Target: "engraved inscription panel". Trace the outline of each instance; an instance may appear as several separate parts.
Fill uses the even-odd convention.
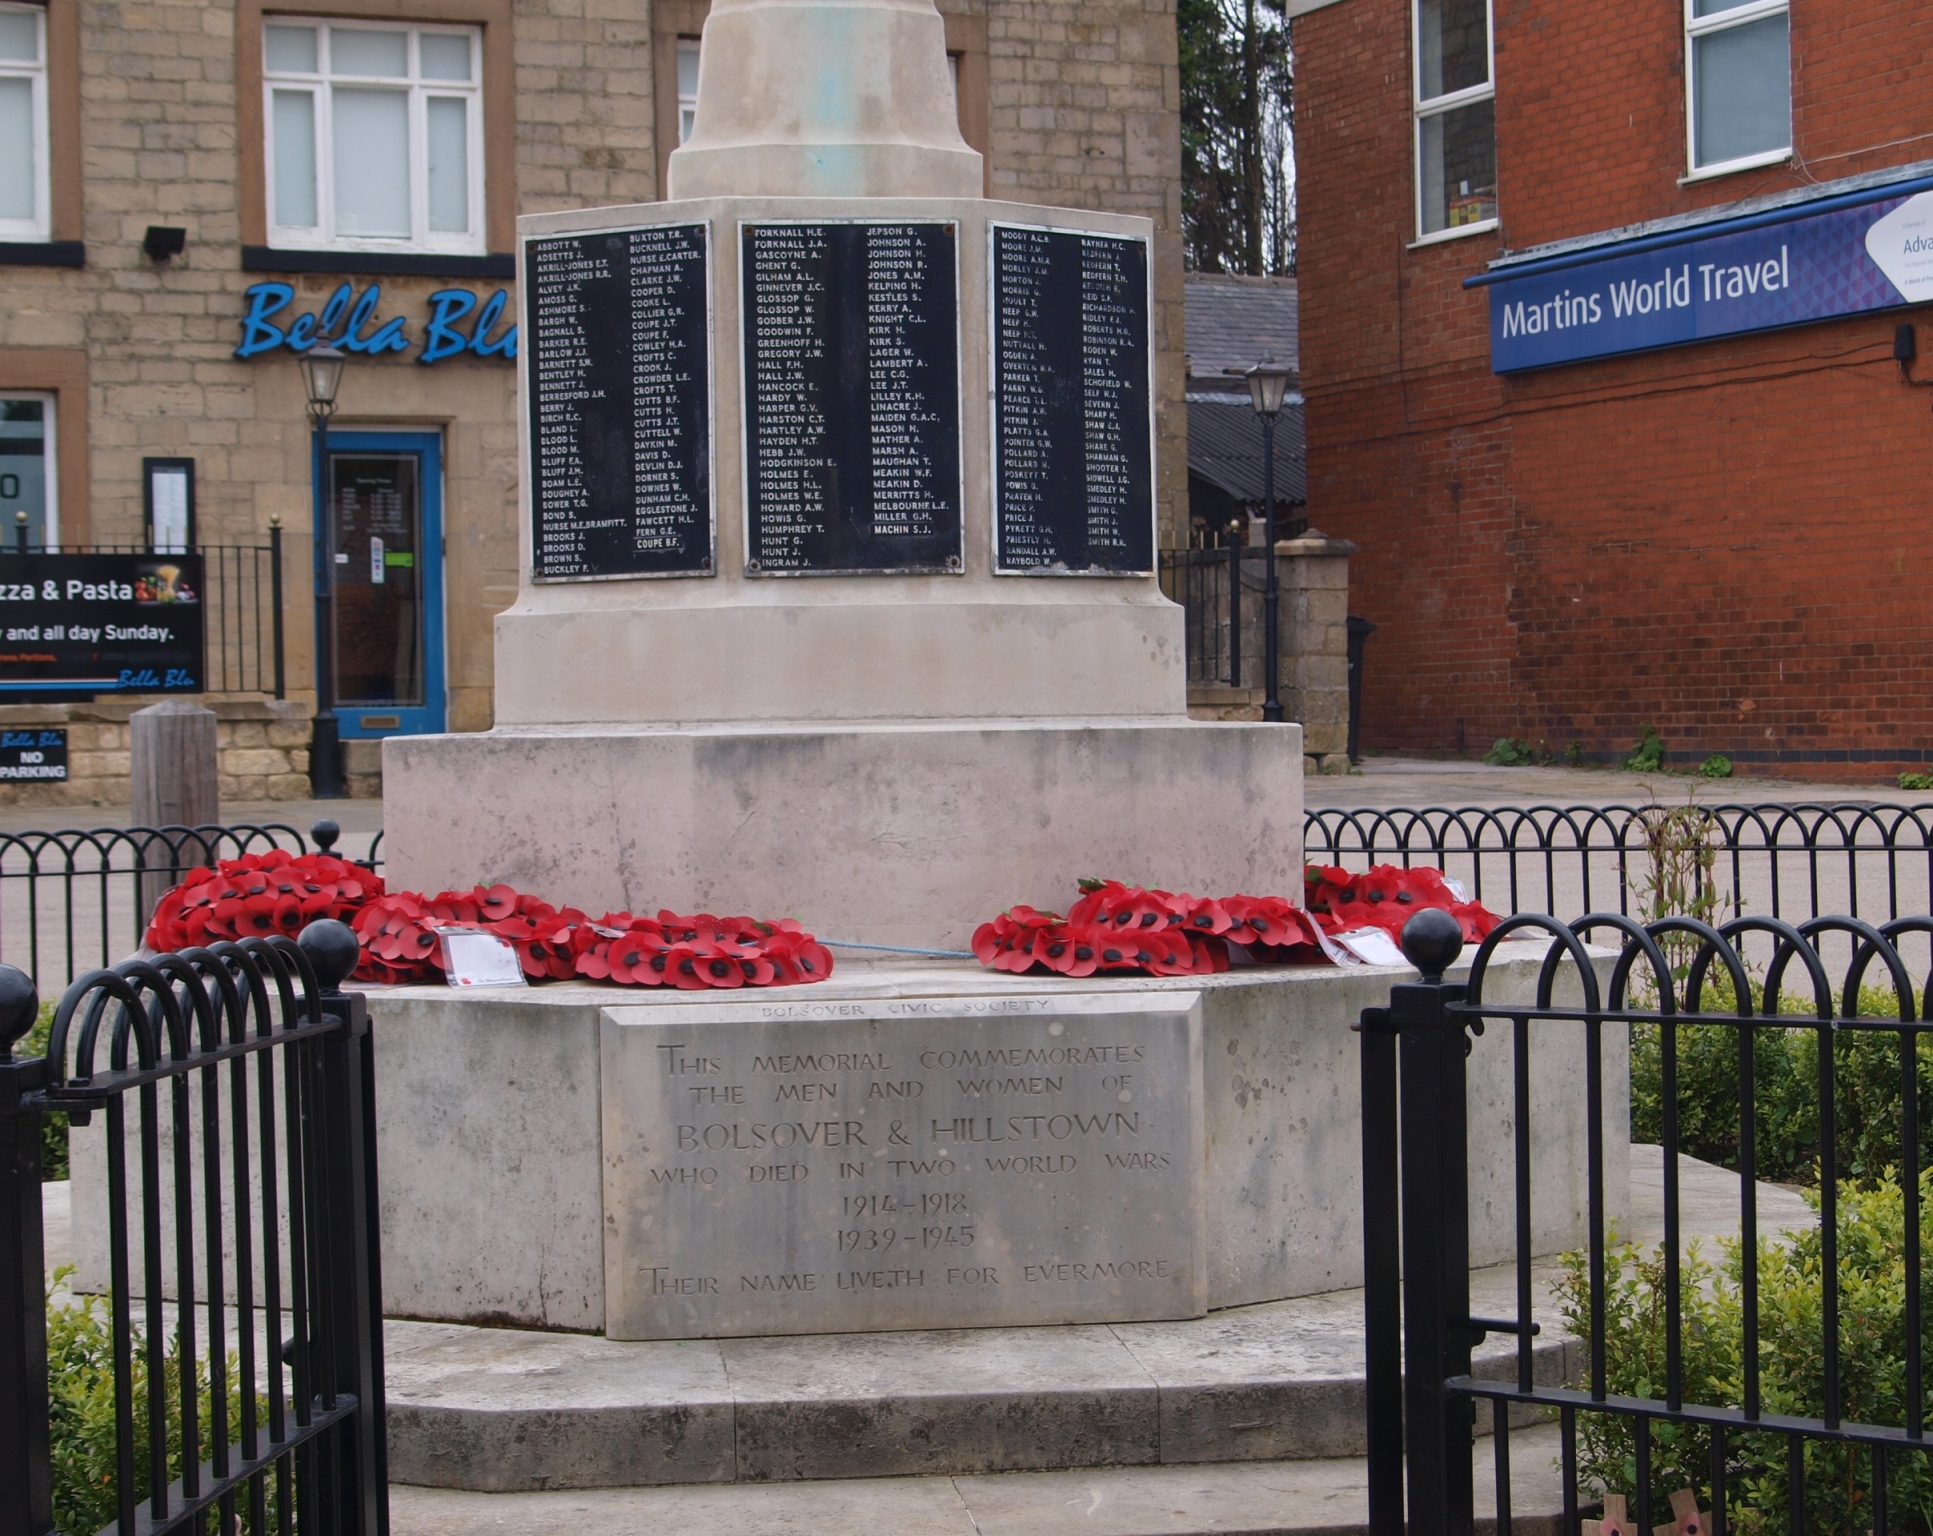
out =
[[[789,997],[747,1003],[613,1007],[602,1015],[602,1077],[607,1335],[643,1339],[1171,1318],[1201,1315],[1206,1300],[1199,994],[851,1000]]]
[[[1039,574],[1144,574],[1155,568],[1147,245],[1140,239],[994,224],[991,231],[991,324],[993,345],[996,569]]]
[[[528,390],[531,430],[533,576],[539,580],[577,580],[619,576],[711,574],[713,562],[708,226],[698,222],[528,241]]]
[[[961,564],[961,505],[957,226],[949,223],[748,223],[741,232],[746,444],[748,471],[748,572],[762,575],[958,571]]]

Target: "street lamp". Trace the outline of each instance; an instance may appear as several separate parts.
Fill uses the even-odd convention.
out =
[[[1246,371],[1252,407],[1261,420],[1264,458],[1263,474],[1266,556],[1264,682],[1263,720],[1277,723],[1284,718],[1279,695],[1279,591],[1276,549],[1273,444],[1275,426],[1291,376],[1290,371],[1274,362],[1271,356]]]
[[[328,485],[328,429],[347,359],[342,350],[320,343],[298,357],[307,396],[307,410],[313,422],[313,468],[315,552],[315,664],[316,712],[311,726],[310,769],[312,792],[319,800],[344,796],[344,773],[335,698],[333,635],[334,542]]]

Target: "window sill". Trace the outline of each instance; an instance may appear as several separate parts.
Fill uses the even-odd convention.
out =
[[[1738,173],[1792,163],[1793,150],[1788,147],[1693,170],[1678,179],[1677,184],[1681,187]]]
[[[0,265],[14,265],[77,268],[85,266],[85,245],[80,241],[25,242],[13,241],[0,241]]]
[[[1452,241],[1497,231],[1500,227],[1500,220],[1493,218],[1472,224],[1454,227],[1422,236],[1410,242],[1406,248],[1412,251]]]
[[[243,246],[241,268],[248,272],[289,273],[305,272],[356,275],[514,279],[516,272],[515,255],[500,253],[478,255],[332,250],[289,250],[260,246]]]

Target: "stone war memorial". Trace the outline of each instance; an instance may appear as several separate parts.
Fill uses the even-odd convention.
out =
[[[518,601],[497,621],[495,728],[385,743],[386,878],[392,891],[507,883],[585,910],[751,912],[796,918],[837,954],[835,974],[811,985],[723,992],[559,982],[491,990],[415,985],[373,990],[392,1475],[399,1482],[506,1491],[1348,1456],[1362,1447],[1360,1364],[1320,1298],[1362,1283],[1356,1019],[1406,972],[1376,965],[1247,965],[1213,975],[1011,974],[966,954],[976,926],[1018,903],[1064,912],[1089,875],[1202,893],[1303,891],[1301,727],[1188,719],[1182,612],[1156,586],[1151,223],[1135,217],[986,200],[980,158],[958,136],[940,18],[928,0],[715,0],[706,27],[695,130],[670,159],[669,201],[521,219],[523,555]],[[1586,1088],[1554,1047],[1532,1068],[1541,1116],[1531,1216],[1538,1252],[1557,1253],[1584,1232]],[[1512,1082],[1472,1063],[1470,1238],[1478,1264],[1512,1251]],[[1623,1046],[1611,1047],[1603,1110],[1613,1214],[1624,1197]],[[77,1141],[76,1284],[105,1270],[86,1159]],[[1543,946],[1492,967],[1490,996],[1532,997]]]

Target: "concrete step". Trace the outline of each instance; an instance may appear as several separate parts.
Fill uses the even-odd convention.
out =
[[[402,1482],[491,1491],[985,1473],[1017,1470],[1353,1457],[1363,1452],[1364,1383],[1360,1291],[1233,1309],[1182,1322],[619,1344],[599,1337],[395,1322],[386,1325],[391,1475]],[[1555,1384],[1577,1363],[1561,1340],[1538,1342],[1539,1378]],[[1483,1351],[1489,1371],[1514,1370],[1514,1341],[1492,1341]]]
[[[652,1536],[667,1530],[690,1536],[1158,1536],[1352,1536],[1367,1532],[1365,1464],[1352,1458],[846,1480],[497,1494],[401,1486],[391,1488],[392,1536]],[[1560,1536],[1562,1508],[1555,1427],[1540,1426],[1511,1434],[1513,1536]],[[1480,1440],[1474,1460],[1478,1532],[1495,1532],[1492,1446]]]

